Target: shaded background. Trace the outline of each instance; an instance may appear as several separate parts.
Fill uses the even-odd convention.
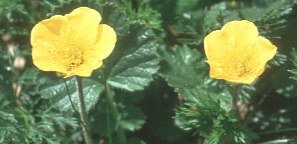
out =
[[[50,86],[44,84],[50,80],[62,80],[53,73],[38,71],[32,63],[30,40],[30,32],[33,26],[41,20],[57,14],[65,14],[80,6],[86,6],[96,9],[103,15],[103,22],[115,26],[120,40],[119,45],[124,45],[129,43],[126,33],[134,22],[141,22],[154,36],[153,43],[158,45],[156,56],[158,57],[160,70],[153,75],[153,81],[142,90],[131,92],[121,89],[116,89],[114,100],[119,110],[121,125],[130,144],[201,144],[210,133],[203,126],[188,128],[183,127],[179,119],[175,119],[176,114],[187,99],[176,92],[176,87],[168,82],[170,73],[178,72],[175,77],[188,75],[181,70],[199,63],[205,63],[195,71],[201,80],[208,84],[212,85],[212,90],[218,89],[222,90],[220,81],[209,79],[207,75],[208,71],[203,50],[203,37],[211,31],[218,29],[227,22],[231,20],[247,19],[256,23],[261,34],[270,39],[278,48],[278,55],[270,63],[264,74],[257,81],[253,87],[243,92],[242,96],[241,113],[243,121],[248,119],[244,127],[254,132],[259,138],[246,141],[252,143],[259,143],[277,139],[288,140],[294,140],[297,132],[297,96],[296,81],[291,78],[295,75],[290,70],[295,69],[294,61],[297,65],[297,54],[293,52],[293,48],[297,46],[297,6],[295,0],[230,0],[226,1],[218,0],[113,0],[108,1],[99,0],[0,0],[0,7],[0,137],[0,143],[83,143],[78,117],[78,114],[70,111],[61,111],[49,100],[41,97],[41,91]],[[93,138],[98,143],[107,143],[107,138],[110,134],[117,135],[116,126],[112,126],[111,132],[106,129],[106,99],[100,95],[90,112],[93,128]],[[180,56],[194,57],[193,63],[185,63],[183,68],[178,62]],[[92,79],[100,82],[100,69],[92,74]],[[220,143],[238,143],[225,140],[221,140]],[[223,139],[224,134],[218,134],[219,139]],[[137,33],[142,34],[142,30],[136,29]],[[176,65],[169,62],[177,60]],[[185,51],[179,51],[175,49],[185,49]],[[199,52],[199,59],[195,56]],[[187,120],[187,116],[181,117]]]

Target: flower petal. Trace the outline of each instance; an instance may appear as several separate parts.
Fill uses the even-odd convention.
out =
[[[49,19],[44,20],[34,26],[31,33],[31,37],[32,53],[33,63],[40,69],[46,71],[50,71],[54,70],[60,72],[65,72],[65,69],[61,63],[57,59],[57,57],[53,58],[54,56],[54,51],[64,44],[61,39],[61,35],[63,35],[66,26],[67,21],[63,16],[57,15],[55,16],[54,16]]]
[[[250,76],[241,77],[237,77],[226,79],[224,79],[232,83],[237,83],[248,84],[252,84],[257,78],[257,76],[253,75],[248,75]],[[263,69],[262,69],[263,71],[265,70]]]
[[[75,68],[68,72],[66,74],[64,77],[65,78],[76,75],[79,76],[85,77],[89,77],[92,73],[93,69],[94,70],[93,66],[86,64],[84,64],[80,66]],[[96,64],[97,68],[101,66],[103,63],[103,61],[98,61]]]
[[[109,26],[105,24],[100,24],[98,28],[98,33],[97,40],[98,40],[96,44],[89,48],[84,51],[84,59],[88,59],[89,62],[93,62],[89,64],[92,65],[94,69],[99,67],[102,64],[98,65],[98,61],[101,61],[109,56],[113,50],[115,46],[116,40],[116,34],[112,27]]]
[[[96,41],[97,35],[97,31],[94,29],[97,29],[98,25],[99,24],[101,20],[101,16],[96,10],[88,8],[89,7],[79,7],[71,12],[70,14],[66,14],[65,16],[68,20],[71,27],[72,33],[72,37],[73,41],[78,42],[85,44],[92,44]]]
[[[222,29],[227,35],[227,42],[236,47],[237,49],[244,48],[255,41],[258,36],[258,32],[257,28],[253,23],[246,20],[242,20],[240,21],[232,21],[225,24]]]
[[[254,53],[256,56],[257,54],[256,59],[258,59],[258,63],[259,62],[263,65],[269,60],[273,58],[277,51],[277,47],[274,45],[267,39],[263,37],[259,36],[256,41],[256,42],[253,47]]]
[[[252,75],[256,75],[258,76],[262,74],[264,70],[264,68],[267,62],[275,56],[277,49],[270,41],[263,37],[260,37],[260,35],[257,39],[255,44],[253,45],[252,45],[250,54],[252,58],[248,60],[246,65],[247,65],[250,72],[251,70],[252,74]]]
[[[265,65],[276,53],[276,47],[263,37],[258,37],[258,31],[255,25],[251,22],[245,20],[241,21],[233,21],[225,24],[221,30],[217,30],[211,33],[205,37],[204,42],[204,47],[205,51],[210,67],[210,77],[218,79],[223,79],[230,82],[235,83],[243,83],[250,84],[256,80],[265,70]]]
[[[33,62],[39,69],[46,71],[54,71],[62,73],[67,77],[75,75],[84,76],[90,76],[93,70],[101,66],[104,59],[110,55],[115,45],[116,39],[116,35],[113,29],[106,25],[99,25],[101,18],[100,14],[95,10],[85,7],[81,7],[72,11],[71,13],[64,16],[57,15],[50,18],[39,23],[33,28],[31,37]]]
[[[225,33],[220,30],[216,30],[207,35],[204,39],[204,47],[206,55],[208,59],[208,63],[212,65],[213,64],[217,65],[221,65],[223,61],[222,60],[223,57],[224,59],[225,51],[227,48],[226,37]]]

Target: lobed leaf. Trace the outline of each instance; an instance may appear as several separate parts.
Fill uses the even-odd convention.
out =
[[[150,29],[147,28],[143,25],[138,23],[138,24],[133,25],[132,24],[128,34],[118,43],[116,48],[106,65],[108,67],[105,69],[109,70],[107,78],[107,83],[116,88],[123,89],[129,91],[134,91],[141,90],[150,83],[153,79],[153,74],[155,74],[159,68],[158,64],[159,62],[156,56],[156,49],[158,46],[153,33]]]
[[[69,99],[67,89],[65,83],[61,80],[50,83],[50,85],[40,90],[42,98],[48,99],[52,102],[53,106],[58,108],[63,111],[73,111],[70,100]],[[88,79],[83,79],[82,81],[83,87],[83,91],[85,98],[85,102],[87,111],[89,111],[97,102],[101,93],[103,92],[104,86],[98,82],[94,80]],[[78,92],[76,88],[76,83],[75,78],[71,78],[71,79],[66,80],[66,82],[69,92],[72,101],[77,112],[80,106],[79,103]]]
[[[181,47],[175,47],[172,49],[166,50],[168,49],[163,49],[159,51],[161,62],[161,67],[160,72],[162,77],[167,81],[170,86],[174,87],[177,92],[180,92],[180,89],[190,89],[203,84],[203,81],[207,71],[204,69],[207,69],[203,58],[201,54],[196,50],[192,50],[189,48],[185,46]]]

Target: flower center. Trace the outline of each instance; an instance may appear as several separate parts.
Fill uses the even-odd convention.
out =
[[[65,56],[67,71],[70,71],[75,68],[83,64],[84,62],[83,55],[83,51],[79,48],[72,48],[68,50],[67,51]]]

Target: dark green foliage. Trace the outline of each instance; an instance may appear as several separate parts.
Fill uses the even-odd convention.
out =
[[[207,73],[207,69],[205,61],[202,57],[202,55],[196,50],[192,50],[185,46],[183,47],[175,47],[171,49],[161,49],[160,52],[160,57],[163,61],[161,62],[162,68],[160,71],[162,76],[168,81],[169,85],[173,86],[177,90],[175,91],[179,92],[179,89],[192,88],[193,88],[198,85],[202,84]]]
[[[206,67],[201,55],[199,52],[190,49],[186,47],[177,47],[168,52],[166,51],[161,52],[161,57],[163,60],[164,70],[161,69],[162,76],[167,80],[170,86],[174,87],[179,94],[186,99],[186,103],[180,107],[180,108],[177,112],[176,118],[177,124],[186,130],[192,130],[197,135],[208,137],[204,143],[219,143],[225,140],[229,142],[244,143],[246,139],[255,138],[254,134],[250,131],[244,128],[233,113],[230,106],[231,98],[229,94],[224,92],[218,93],[211,92],[211,90],[204,81],[206,78]]]
[[[228,102],[230,101],[227,96],[214,94],[208,91],[204,91],[203,88],[198,87],[192,90],[188,90],[184,93],[188,96],[193,98],[193,101],[186,103],[183,107],[182,105],[177,113],[176,118],[180,126],[186,130],[192,130],[196,134],[207,137],[205,143],[211,144],[216,143],[220,143],[224,141],[228,143],[244,143],[248,140],[257,137],[254,133],[247,129],[242,125],[240,123],[236,117],[231,110]]]
[[[37,69],[32,62],[31,53],[30,36],[31,28],[38,22],[56,14],[64,15],[81,6],[87,6],[100,12],[102,19],[102,23],[107,24],[114,28],[117,34],[117,42],[112,55],[105,60],[102,67],[94,71],[91,77],[83,79],[83,90],[88,114],[91,124],[91,136],[95,143],[114,144],[192,144],[273,143],[296,143],[296,127],[297,57],[297,52],[291,48],[297,45],[296,41],[297,9],[296,0],[146,0],[142,1],[138,0],[0,0],[0,143],[43,143],[58,144],[83,143],[81,122],[79,118],[79,104],[75,78],[64,79],[54,72],[44,72]],[[212,31],[219,29],[228,21],[245,19],[255,22],[261,35],[270,39],[272,43],[278,47],[278,54],[269,62],[265,71],[253,85],[233,85],[222,80],[211,79],[208,75],[209,69],[203,48],[203,38]],[[232,95],[238,96],[239,115],[232,104]],[[16,60],[24,60],[26,64],[22,66]],[[74,104],[74,110],[71,105],[69,96]]]
[[[111,57],[111,61],[107,61],[106,66],[106,71],[109,73],[105,73],[108,84],[114,87],[124,89],[129,91],[142,90],[152,79],[152,75],[157,72],[158,68],[158,60],[156,56],[156,49],[158,45],[154,39],[153,33],[143,25],[138,23],[131,25],[129,30],[129,34],[125,35],[125,38],[120,41],[118,41],[118,45],[116,49]]]
[[[293,53],[291,53],[293,65],[296,67],[297,67],[297,52],[294,48],[292,52]],[[296,76],[297,74],[297,70],[295,69],[294,69],[290,71],[293,75],[294,73],[294,76],[292,78],[295,80],[297,80]]]
[[[69,131],[66,130],[72,127],[73,128],[78,127],[77,120],[66,115],[62,115],[57,113],[56,114],[49,111],[44,110],[43,112],[38,113],[34,116],[29,113],[24,111],[20,109],[16,109],[15,113],[9,113],[1,111],[0,112],[1,117],[0,122],[0,129],[1,137],[0,142],[3,143],[45,143],[54,144],[59,143],[56,141],[62,141],[66,142],[71,140],[64,133]],[[40,120],[36,120],[37,117]],[[60,137],[65,136],[67,137]]]
[[[48,82],[51,80],[43,81],[44,84],[41,89],[40,92],[42,98],[49,99],[54,107],[57,107],[59,110],[64,111],[73,111],[73,109],[70,100],[71,97],[71,99],[75,107],[75,110],[78,111],[79,109],[79,101],[78,94],[76,86],[77,84],[75,80],[75,78],[72,78],[64,81],[61,79],[59,80],[55,79],[54,82]],[[104,88],[104,86],[100,83],[96,81],[89,79],[84,79],[82,80],[83,84],[83,90],[85,98],[86,108],[88,112],[95,105],[99,98]],[[70,94],[70,98],[69,97]]]

